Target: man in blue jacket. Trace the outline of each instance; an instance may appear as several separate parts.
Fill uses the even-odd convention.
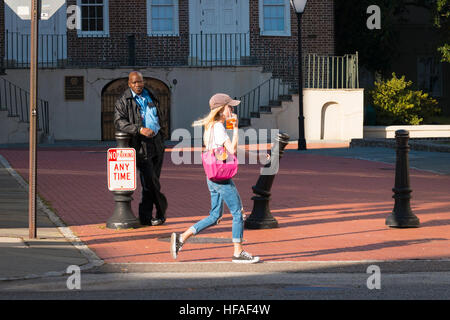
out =
[[[137,166],[139,170],[142,189],[142,197],[139,207],[139,219],[141,224],[146,225],[160,225],[164,223],[166,219],[166,212],[168,204],[165,196],[161,191],[160,181],[159,181],[164,155],[164,142],[168,136],[168,121],[162,117],[159,102],[149,89],[144,87],[144,80],[141,73],[134,71],[129,74],[128,83],[129,87],[115,103],[114,123],[116,130],[127,133],[131,135],[130,147],[135,148],[137,156]],[[153,207],[157,210],[153,218]]]

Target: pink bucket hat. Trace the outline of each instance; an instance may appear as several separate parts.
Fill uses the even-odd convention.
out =
[[[211,110],[221,107],[225,105],[235,106],[239,105],[241,101],[237,100],[233,100],[229,95],[222,93],[217,93],[211,97],[209,103]]]

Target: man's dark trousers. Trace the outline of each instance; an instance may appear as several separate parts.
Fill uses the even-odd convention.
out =
[[[155,206],[156,210],[155,218],[160,219],[164,222],[166,217],[165,216],[168,204],[165,195],[160,191],[161,187],[159,180],[164,156],[164,145],[160,132],[154,138],[144,138],[147,148],[147,158],[141,163],[138,166],[142,188],[142,197],[139,206],[139,215],[140,223],[144,225],[151,225],[153,206]]]

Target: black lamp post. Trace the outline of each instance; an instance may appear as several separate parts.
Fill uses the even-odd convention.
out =
[[[298,79],[299,101],[299,118],[298,116],[299,126],[298,150],[306,150],[305,129],[304,125],[303,102],[303,79],[302,68],[301,31],[301,17],[304,11],[307,1],[308,0],[290,0],[292,6],[297,15],[298,33]]]

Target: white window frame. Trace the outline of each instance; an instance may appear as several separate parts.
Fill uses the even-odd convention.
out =
[[[152,28],[152,0],[148,0],[146,1],[147,5],[147,34],[150,36],[161,35],[174,36],[178,36],[179,34],[179,15],[178,6],[179,8],[178,0],[174,0],[173,6],[174,8],[173,31],[153,31]]]
[[[290,4],[290,0],[284,0],[284,14],[285,12],[284,30],[282,31],[268,31],[264,30],[264,0],[259,0],[259,19],[260,35],[265,36],[291,36],[291,14],[290,10],[291,6]]]
[[[78,11],[80,15],[79,19],[79,29],[77,29],[77,35],[80,37],[87,36],[91,37],[92,36],[104,37],[109,36],[109,0],[103,0],[103,31],[83,31],[82,28],[82,19],[82,7],[81,0],[77,0],[77,6],[79,9]]]

